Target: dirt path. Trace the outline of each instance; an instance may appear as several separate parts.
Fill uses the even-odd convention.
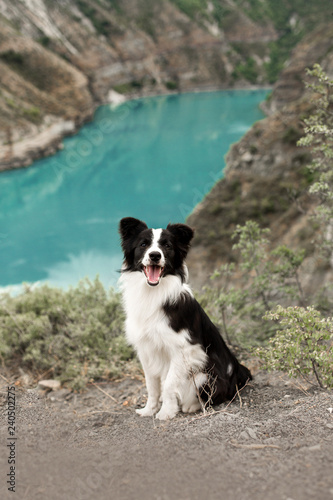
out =
[[[141,382],[129,378],[117,383],[91,386],[85,394],[75,395],[65,390],[44,394],[38,389],[16,389],[16,493],[7,491],[6,475],[9,471],[8,456],[7,401],[6,382],[1,389],[2,402],[0,442],[0,499],[38,500],[88,500],[97,498],[101,500],[175,500],[215,499],[266,500],[333,500],[333,411],[333,392],[305,391],[282,377],[259,373],[252,384],[230,406],[222,405],[214,414],[189,416],[179,415],[174,421],[162,422],[137,416],[133,409],[144,401],[145,390]]]

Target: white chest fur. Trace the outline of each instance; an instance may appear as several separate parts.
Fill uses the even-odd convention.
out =
[[[169,350],[178,349],[188,342],[188,332],[183,331],[177,333],[173,331],[169,325],[168,319],[163,309],[163,305],[168,301],[172,302],[178,299],[181,293],[191,293],[189,287],[181,283],[180,279],[175,276],[168,276],[162,279],[160,284],[156,287],[150,287],[142,278],[142,273],[136,272],[122,275],[120,282],[126,315],[126,335],[128,340],[134,347],[139,348],[140,344],[150,343],[152,348],[156,350]]]

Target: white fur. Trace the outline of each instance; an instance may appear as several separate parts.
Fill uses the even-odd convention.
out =
[[[120,283],[126,315],[126,334],[128,342],[134,346],[137,352],[145,373],[148,398],[145,408],[136,411],[143,416],[150,416],[157,413],[156,418],[163,420],[173,418],[181,408],[185,412],[192,412],[198,410],[200,406],[197,396],[197,390],[206,380],[206,376],[202,371],[206,363],[207,355],[199,344],[191,345],[189,333],[186,329],[176,333],[170,326],[162,307],[167,301],[176,301],[182,293],[193,295],[190,288],[187,284],[182,283],[179,277],[170,275],[163,277],[158,286],[154,287],[147,285],[145,277],[141,271],[123,273],[120,279]],[[160,409],[160,400],[162,404]]]
[[[159,252],[161,255],[161,260],[159,263],[161,267],[164,267],[165,263],[165,257],[161,249],[158,244],[162,231],[162,229],[152,229],[153,233],[153,240],[151,245],[146,252],[142,260],[142,265],[146,266],[150,264],[150,261],[149,254],[153,252]]]

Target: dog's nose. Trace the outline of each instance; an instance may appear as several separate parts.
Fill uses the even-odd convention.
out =
[[[149,257],[151,261],[156,263],[160,261],[161,257],[161,256],[160,252],[155,252],[157,251],[149,253]]]

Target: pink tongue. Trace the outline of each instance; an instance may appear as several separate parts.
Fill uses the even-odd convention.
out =
[[[160,273],[160,267],[158,266],[147,266],[147,270],[148,278],[151,283],[155,283],[159,281]]]

